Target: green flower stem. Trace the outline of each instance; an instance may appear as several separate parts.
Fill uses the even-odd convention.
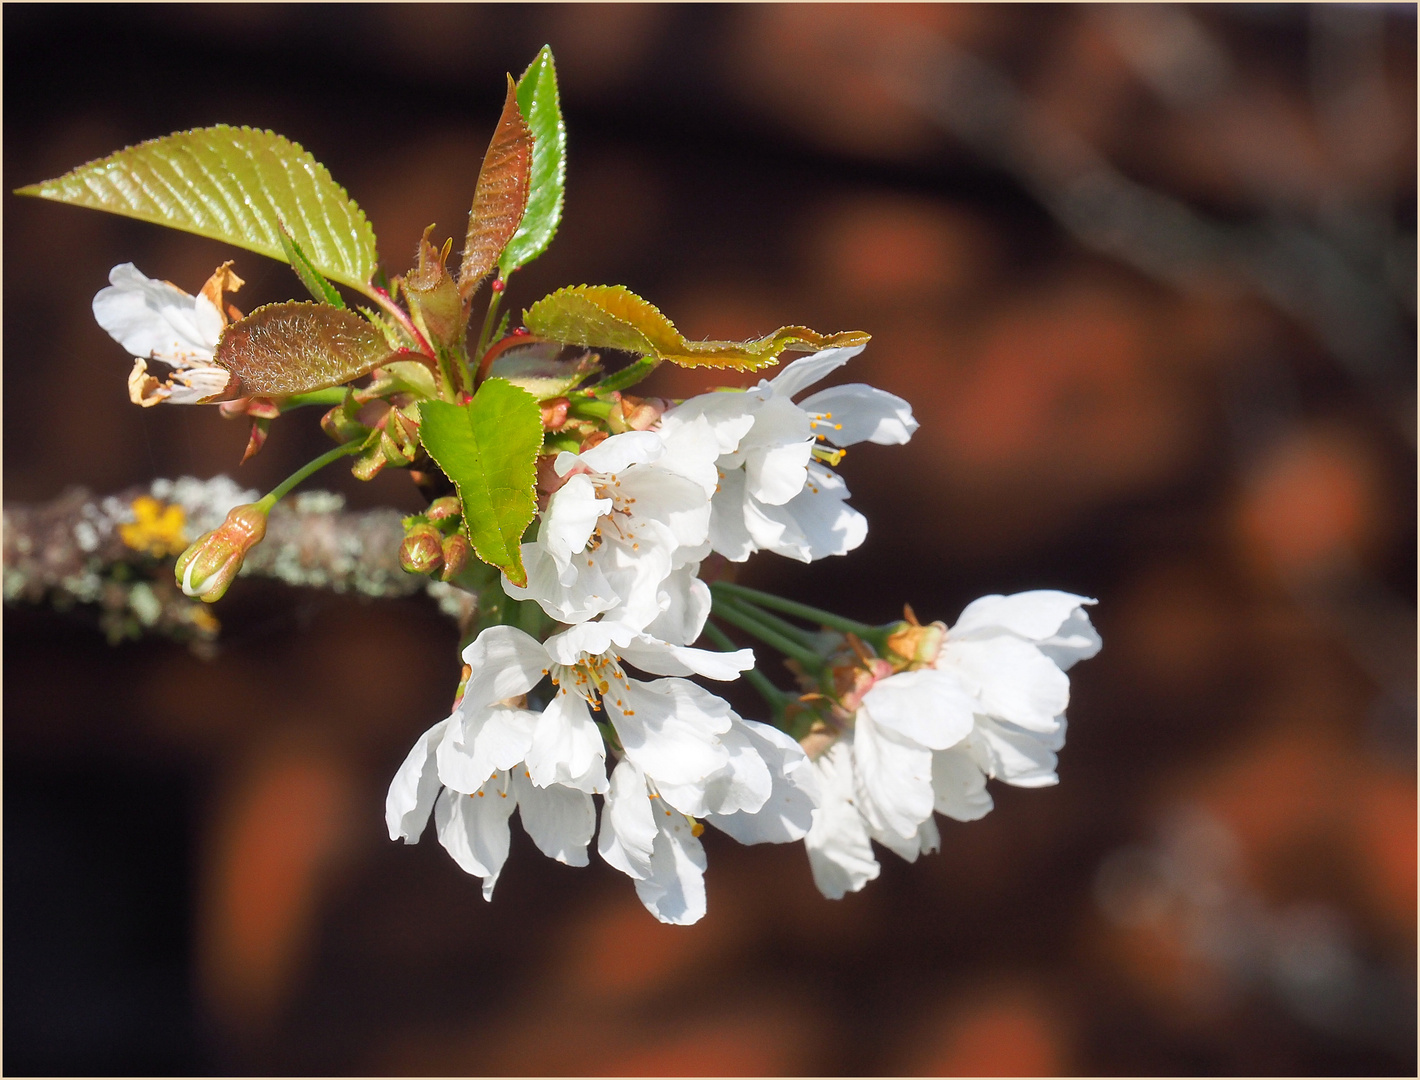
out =
[[[346,394],[346,388],[341,386],[290,395],[280,404],[283,412],[300,407],[314,405],[327,407],[342,404]]]
[[[374,287],[374,297],[377,302],[401,327],[422,352],[425,362],[436,369],[437,363],[433,347],[414,324],[407,313],[396,303],[385,289]]]
[[[614,406],[614,402],[592,398],[574,398],[569,409],[570,414],[579,418],[598,420],[606,420]]]
[[[815,634],[791,623],[743,598],[729,594],[722,597],[721,602],[729,604],[753,617],[761,624],[783,635],[799,642],[805,647],[818,651],[819,641]]]
[[[806,669],[818,673],[825,667],[824,659],[810,648],[766,625],[749,612],[734,605],[723,597],[714,597],[713,610],[715,614],[802,664]]]
[[[658,356],[644,356],[621,370],[602,380],[595,388],[599,394],[622,390],[639,382],[650,374],[661,363]]]
[[[727,582],[720,581],[711,585],[712,593],[719,593],[798,617],[827,628],[853,634],[876,646],[883,644],[891,631],[891,627],[872,626],[807,605],[792,601],[766,592]]]
[[[742,673],[742,677],[762,696],[773,712],[775,725],[783,729],[786,704],[794,699],[794,695],[775,686],[762,671],[756,667]],[[734,642],[718,627],[708,621],[704,628],[704,635],[721,648],[727,651],[732,651],[736,649]]]
[[[355,441],[334,448],[309,462],[285,479],[255,504],[268,514],[275,504],[301,482],[321,469],[342,457],[360,451],[362,443]]]
[[[497,325],[497,318],[503,294],[503,290],[495,290],[490,288],[490,299],[489,304],[473,355],[481,361],[485,353],[492,343],[491,339],[494,329]]]

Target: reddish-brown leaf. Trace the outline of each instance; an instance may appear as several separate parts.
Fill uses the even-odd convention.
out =
[[[270,396],[289,395],[342,384],[369,372],[392,354],[383,334],[357,313],[321,304],[290,302],[263,306],[225,329],[213,359],[241,380],[242,393]]]
[[[486,153],[477,183],[461,265],[459,287],[461,296],[466,300],[496,264],[498,258],[516,231],[526,208],[531,173],[533,136],[519,108],[514,80],[509,75],[507,96],[503,112]]]

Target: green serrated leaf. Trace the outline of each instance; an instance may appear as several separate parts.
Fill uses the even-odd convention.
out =
[[[302,146],[269,131],[221,125],[177,133],[138,144],[48,181],[18,189],[17,193],[111,212],[184,230],[287,261],[280,234],[283,220],[304,243],[311,265],[327,278],[365,291],[377,265],[375,236],[361,209]]]
[[[457,488],[463,506],[464,526],[475,552],[482,561],[503,570],[515,585],[524,586],[527,580],[520,553],[520,541],[536,512],[536,460],[544,438],[539,405],[532,395],[500,378],[485,379],[472,400],[462,406],[440,401],[421,402],[420,438],[426,449]]]
[[[499,260],[500,275],[504,277],[536,258],[546,249],[555,235],[561,219],[565,189],[566,130],[562,115],[554,61],[550,47],[545,45],[517,82],[517,101],[534,138],[528,202],[522,220]]]
[[[282,223],[277,223],[280,230],[279,234],[286,259],[316,301],[341,309],[346,307],[343,299],[335,288],[317,271],[303,251]]]
[[[857,330],[825,336],[803,326],[785,326],[762,338],[741,342],[717,341],[688,341],[659,309],[622,286],[579,286],[564,287],[539,301],[523,313],[524,325],[536,336],[587,347],[619,349],[689,367],[704,366],[756,370],[773,364],[784,350],[805,351],[864,344],[870,336]]]
[[[373,370],[393,354],[383,334],[357,313],[320,304],[290,302],[259,307],[245,318],[228,326],[222,333],[214,357],[216,363],[239,377],[243,394],[290,395],[342,384]]]

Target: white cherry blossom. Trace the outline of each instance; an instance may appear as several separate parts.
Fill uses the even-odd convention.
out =
[[[972,602],[947,632],[932,667],[938,672],[954,676],[974,701],[975,724],[972,733],[962,744],[936,756],[933,769],[938,811],[960,820],[975,820],[991,809],[991,799],[984,786],[987,777],[1024,788],[1057,784],[1057,754],[1065,742],[1069,681],[1065,673],[1078,661],[1095,656],[1102,644],[1084,609],[1094,599],[1052,590],[1037,590],[1005,596],[991,595]]]
[[[742,718],[730,712],[731,726],[719,738],[730,751],[730,764],[702,785],[675,785],[653,779],[628,756],[613,771],[603,813],[598,848],[604,860],[632,878],[642,903],[661,921],[683,925],[698,921],[707,911],[703,878],[707,863],[700,839],[705,819],[744,844],[800,840],[808,833],[818,796],[817,781],[804,751],[781,730]]]
[[[712,548],[733,561],[744,561],[756,550],[768,550],[805,562],[853,550],[866,538],[866,519],[846,504],[848,487],[829,466],[841,460],[843,448],[865,440],[885,445],[906,443],[918,426],[907,401],[862,383],[837,386],[811,395],[796,404],[792,398],[861,352],[862,346],[824,350],[789,364],[779,375],[743,392],[717,392],[698,396],[667,412],[662,419],[662,432],[674,432],[686,424],[705,420],[714,431],[721,453],[716,463],[721,477],[714,497],[710,533]]]
[[[529,835],[546,855],[571,865],[587,865],[587,848],[596,826],[591,793],[606,791],[605,753],[601,736],[589,716],[567,708],[560,694],[540,714],[515,704],[549,672],[547,651],[533,639],[512,627],[498,626],[485,630],[462,654],[472,670],[454,714],[430,728],[418,741],[395,776],[387,798],[386,815],[390,838],[416,843],[433,811],[440,841],[464,870],[482,878],[485,899],[490,898],[509,849],[509,819],[515,806]]]
[[[528,585],[519,588],[503,577],[504,590],[515,599],[534,599],[553,618],[573,624],[601,615],[642,629],[678,601],[667,582],[676,571],[706,555],[718,446],[708,423],[682,425],[669,440],[657,432],[633,431],[611,436],[582,454],[560,453],[553,467],[566,482],[552,494],[541,517],[537,540],[521,545]]]
[[[110,285],[95,295],[92,308],[97,322],[136,359],[128,381],[132,402],[147,407],[166,401],[176,404],[203,403],[224,393],[232,375],[212,361],[218,341],[230,318],[222,294],[237,291],[243,283],[226,263],[215,272],[196,297],[167,282],[148,278],[129,262],[114,267],[109,274]],[[147,364],[155,359],[172,369],[164,380],[149,372]]]
[[[1041,590],[1007,596],[991,595],[972,602],[950,630],[940,624],[922,629],[922,637],[940,642],[917,666],[874,680],[858,698],[851,728],[813,762],[823,796],[806,843],[816,883],[825,895],[835,899],[877,877],[878,867],[868,840],[876,840],[909,861],[940,846],[933,811],[961,821],[977,820],[993,808],[985,781],[991,777],[1023,788],[1056,784],[1056,753],[1064,744],[1069,683],[1065,673],[1076,661],[1094,656],[1102,645],[1083,608],[1095,600],[1057,591]]]

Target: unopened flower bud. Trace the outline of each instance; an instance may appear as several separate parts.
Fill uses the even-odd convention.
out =
[[[443,496],[433,501],[425,512],[425,516],[432,521],[438,521],[458,516],[462,511],[461,502],[457,496]]]
[[[185,550],[175,565],[176,580],[186,595],[213,603],[223,595],[241,567],[246,553],[264,538],[267,525],[267,512],[258,504],[247,504],[231,509],[221,526],[203,535]]]
[[[442,547],[443,569],[439,578],[444,581],[449,581],[456,577],[466,566],[471,552],[471,546],[463,533],[455,533],[443,539]]]
[[[366,437],[370,429],[349,415],[344,405],[337,405],[324,414],[320,422],[322,428],[335,442],[342,444]]]
[[[541,402],[539,406],[543,426],[546,430],[553,431],[559,430],[566,424],[571,403],[567,397],[562,396]]]
[[[657,398],[641,398],[623,393],[607,418],[608,426],[614,434],[634,430],[648,430],[658,423],[662,415],[671,404],[667,399]]]
[[[932,664],[937,658],[945,639],[947,628],[945,624],[939,621],[925,626],[911,622],[904,621],[897,626],[887,639],[887,648],[910,667],[919,667]]]
[[[434,525],[427,523],[418,523],[408,529],[402,542],[399,553],[400,565],[410,573],[429,574],[439,569],[443,562],[442,535]]]

